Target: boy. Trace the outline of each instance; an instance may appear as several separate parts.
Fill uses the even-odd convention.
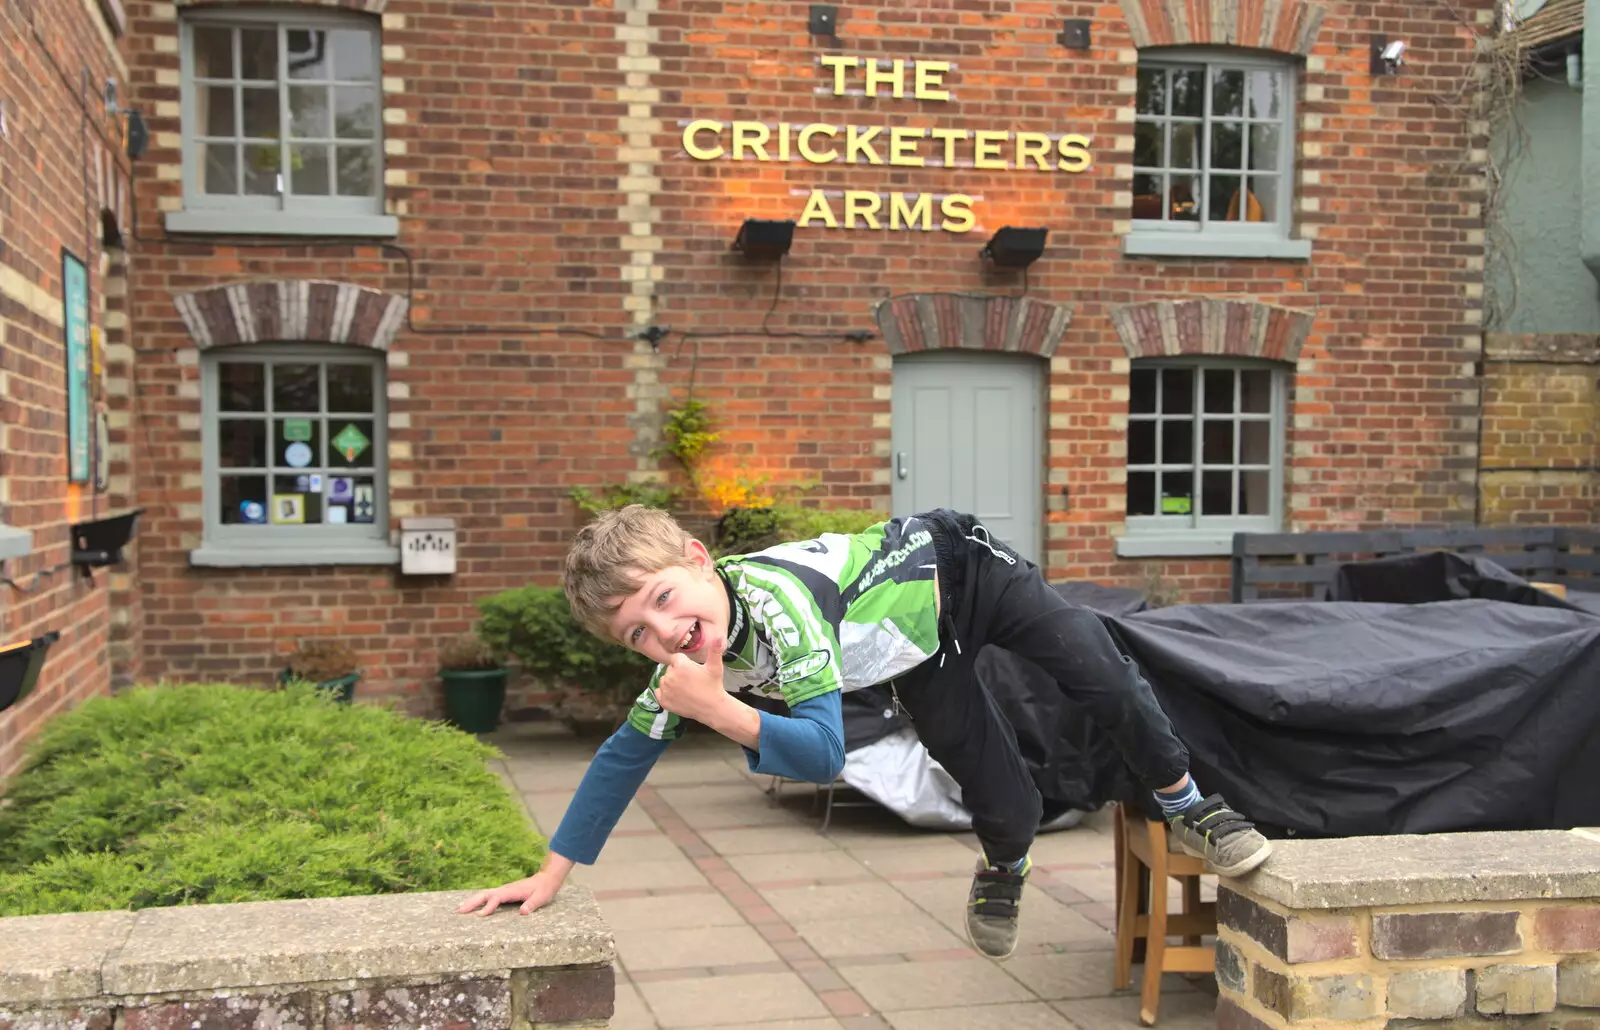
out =
[[[1035,567],[993,538],[973,516],[944,510],[888,521],[855,535],[832,534],[716,561],[664,511],[634,505],[600,515],[579,532],[566,562],[565,589],[575,618],[592,633],[653,658],[660,666],[623,725],[596,753],[552,841],[547,863],[536,875],[469,898],[458,910],[488,915],[502,903],[520,901],[526,914],[551,900],[574,863],[594,863],[611,829],[685,719],[695,720],[744,746],[751,770],[820,783],[831,783],[845,764],[840,692],[887,682],[930,753],[957,781],[982,849],[969,897],[967,930],[974,947],[990,957],[1007,959],[1016,947],[1019,909],[1041,811],[1041,799],[1002,713],[974,674],[975,657],[987,642],[1034,661],[1112,737],[1124,758],[1158,802],[1180,846],[1224,876],[1242,875],[1267,859],[1271,844],[1217,796],[1203,799],[1187,771],[1187,753],[1133,662],[1121,654],[1095,613],[1066,604]],[[759,711],[732,696],[742,688],[785,700],[792,715],[786,718]]]

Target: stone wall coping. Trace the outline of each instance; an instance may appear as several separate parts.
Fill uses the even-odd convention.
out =
[[[1490,332],[1484,336],[1484,357],[1491,361],[1588,364],[1600,363],[1600,334],[1519,334]]]
[[[1257,871],[1237,880],[1225,881],[1232,889],[1293,909],[1334,909],[1450,903],[1600,898],[1600,829],[1379,836],[1320,840],[1275,840],[1273,855]]]
[[[609,965],[615,956],[614,939],[589,888],[569,884],[544,908],[524,917],[508,906],[488,918],[456,914],[455,908],[472,892],[458,891],[212,905],[0,919],[0,1008],[113,995],[143,995],[341,980],[456,975],[536,968]]]

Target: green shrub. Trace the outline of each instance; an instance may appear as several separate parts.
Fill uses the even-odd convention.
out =
[[[597,493],[586,487],[574,487],[568,493],[580,510],[593,515],[609,510],[619,509],[635,503],[666,510],[672,510],[680,498],[680,491],[675,488],[649,483],[621,483],[606,485]]]
[[[780,532],[786,540],[806,540],[828,533],[852,534],[861,532],[876,524],[887,520],[888,516],[884,513],[870,510],[810,508],[783,504],[780,508]]]
[[[803,507],[795,503],[780,502],[764,507],[737,507],[729,509],[717,524],[716,549],[720,556],[747,553],[790,541],[811,539],[826,533],[856,533],[888,518],[883,513],[868,510]]]
[[[9,783],[0,814],[0,916],[231,902],[481,888],[528,875],[541,864],[545,846],[487,762],[497,751],[456,730],[371,706],[338,705],[306,685],[295,684],[276,692],[221,685],[143,687],[114,698],[98,698],[52,721],[35,741],[24,769]]]
[[[656,665],[637,653],[591,635],[575,621],[564,593],[560,587],[529,586],[506,591],[480,599],[481,634],[495,652],[511,655],[525,671],[558,685],[569,686],[589,692],[618,693],[630,700],[642,690]]]

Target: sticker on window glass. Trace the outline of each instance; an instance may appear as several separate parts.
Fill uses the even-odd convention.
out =
[[[285,419],[283,423],[283,435],[285,440],[293,442],[300,441],[310,441],[312,437],[312,421],[308,419]]]
[[[308,492],[316,494],[320,494],[323,489],[323,476],[320,474],[312,474],[307,477],[308,481]]]
[[[330,503],[337,504],[351,504],[354,499],[354,479],[347,477],[332,477],[330,483],[330,489],[328,497]]]
[[[290,467],[301,468],[308,466],[312,462],[313,453],[311,449],[306,443],[296,442],[289,445],[285,452],[285,461]]]
[[[353,424],[347,424],[331,441],[340,453],[344,455],[346,461],[353,462],[369,447],[371,441]]]
[[[282,524],[294,524],[303,523],[305,519],[304,500],[303,494],[275,494],[272,499],[272,522]]]
[[[1187,496],[1163,496],[1161,503],[1161,510],[1163,514],[1175,514],[1186,515],[1192,512],[1191,498]]]
[[[359,523],[372,523],[375,518],[375,494],[373,485],[364,484],[354,487],[353,521]]]
[[[348,521],[348,508],[342,505],[335,505],[329,507],[326,512],[326,521],[330,524],[346,524]]]
[[[242,521],[249,524],[263,524],[267,521],[265,507],[260,502],[252,500],[241,501],[240,508]]]

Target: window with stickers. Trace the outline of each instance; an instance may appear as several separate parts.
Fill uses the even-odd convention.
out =
[[[293,564],[329,561],[394,561],[396,552],[388,545],[383,355],[349,348],[275,345],[224,348],[203,355],[206,544],[198,556],[200,564]]]

